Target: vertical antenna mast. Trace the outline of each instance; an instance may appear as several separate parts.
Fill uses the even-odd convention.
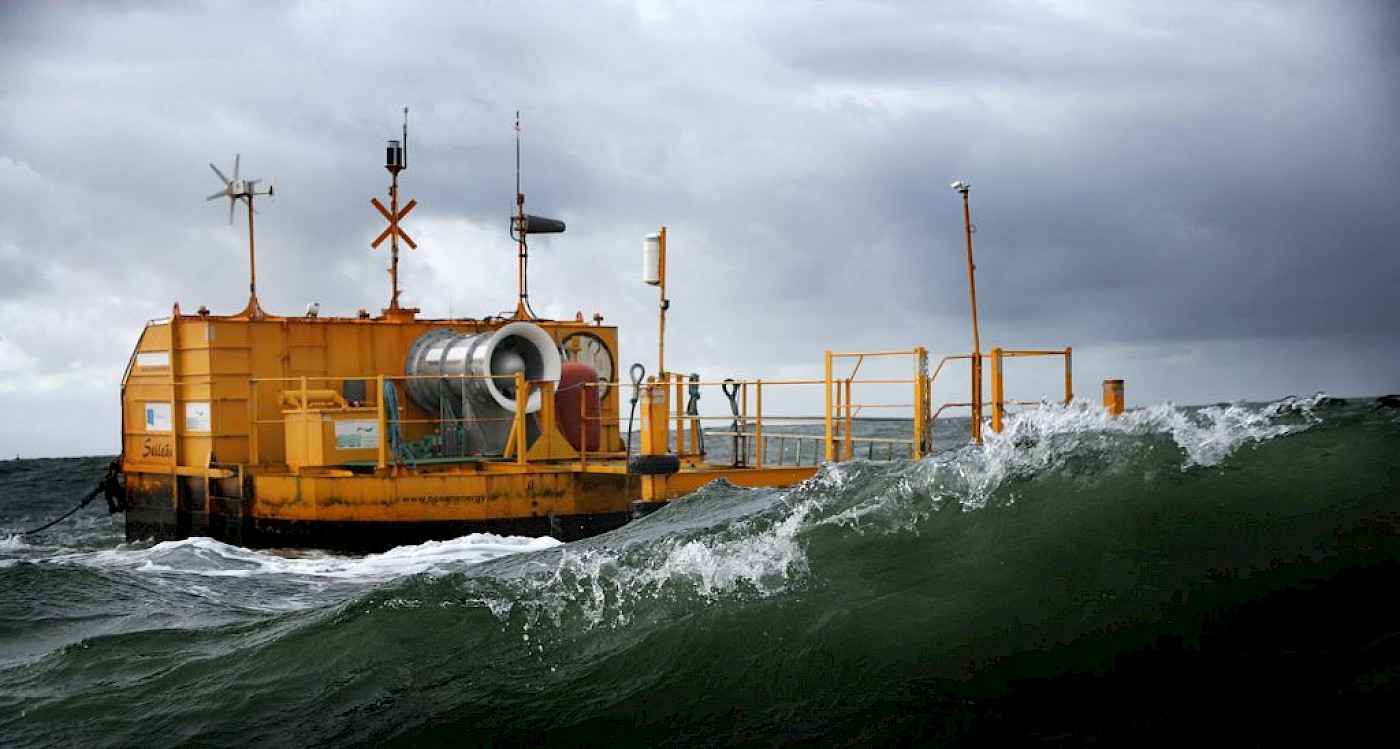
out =
[[[399,246],[400,238],[412,249],[416,249],[416,244],[408,234],[402,230],[398,223],[416,206],[416,200],[411,200],[400,209],[398,199],[398,174],[406,169],[407,157],[407,124],[408,108],[405,106],[401,140],[390,140],[387,145],[385,167],[391,175],[391,184],[389,189],[390,207],[386,208],[376,197],[370,200],[390,224],[370,245],[376,249],[386,238],[390,239],[391,264],[388,270],[391,280],[391,299],[385,314],[392,315],[400,311],[399,298],[400,292],[397,273]]]
[[[528,303],[527,269],[528,259],[528,251],[526,235],[544,233],[563,233],[566,227],[563,221],[524,214],[524,196],[520,186],[520,130],[519,112],[517,110],[514,128],[516,135],[516,212],[511,221],[511,235],[517,241],[518,253],[518,281],[519,295],[515,319],[536,319]]]
[[[520,113],[517,109],[514,127],[516,144],[516,215],[514,220],[518,254],[518,302],[515,317],[519,319],[528,319],[534,316],[529,311],[526,283],[526,269],[528,253],[526,241],[527,225],[523,207],[525,198],[521,190],[520,167],[521,139]]]

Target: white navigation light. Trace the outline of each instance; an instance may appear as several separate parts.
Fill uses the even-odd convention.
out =
[[[658,232],[646,236],[644,240],[643,265],[643,279],[645,283],[655,286],[661,284],[660,267],[661,245],[661,236]]]

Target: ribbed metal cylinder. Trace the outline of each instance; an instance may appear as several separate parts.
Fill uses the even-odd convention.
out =
[[[489,333],[466,334],[448,329],[439,329],[423,334],[410,346],[404,370],[411,377],[425,377],[434,379],[409,379],[407,391],[415,403],[424,409],[435,412],[441,410],[443,393],[453,394],[447,404],[454,414],[462,415],[461,403],[469,398],[476,407],[496,408],[514,414],[519,406],[515,391],[515,373],[523,372],[527,381],[557,383],[560,377],[561,357],[555,341],[541,328],[528,322],[513,322]],[[540,410],[540,392],[534,390],[525,405],[527,414]],[[475,379],[460,379],[464,375]]]

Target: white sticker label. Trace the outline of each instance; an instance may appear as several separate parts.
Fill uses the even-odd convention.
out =
[[[193,432],[211,432],[210,406],[209,402],[187,402],[185,406],[186,431]]]
[[[139,367],[168,367],[170,363],[170,355],[168,351],[146,351],[144,352],[139,352],[136,357],[136,365]]]
[[[348,450],[370,448],[379,448],[379,429],[377,420],[339,420],[334,423],[337,450]]]
[[[170,432],[172,427],[172,411],[171,404],[162,402],[146,402],[145,407],[145,427],[148,432]]]

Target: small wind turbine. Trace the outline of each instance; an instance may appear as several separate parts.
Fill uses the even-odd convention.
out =
[[[266,191],[258,191],[257,186],[261,179],[246,180],[240,179],[240,167],[241,155],[236,153],[232,179],[211,162],[209,167],[225,185],[224,189],[208,196],[207,200],[212,201],[225,196],[230,200],[229,222],[233,223],[235,203],[241,199],[245,202],[248,210],[250,266],[250,300],[243,314],[252,317],[260,317],[264,314],[258,303],[256,295],[256,277],[254,227],[254,198],[261,195],[266,195],[275,199],[275,181],[270,180]]]
[[[241,155],[236,153],[232,179],[211,162],[209,166],[224,184],[225,188],[207,197],[208,202],[227,196],[230,200],[230,224],[234,216],[234,203],[240,199],[246,200],[251,208],[252,199],[256,196],[263,195],[275,198],[275,180],[270,181],[267,191],[261,192],[257,191],[256,186],[262,179],[244,180],[239,178]]]

